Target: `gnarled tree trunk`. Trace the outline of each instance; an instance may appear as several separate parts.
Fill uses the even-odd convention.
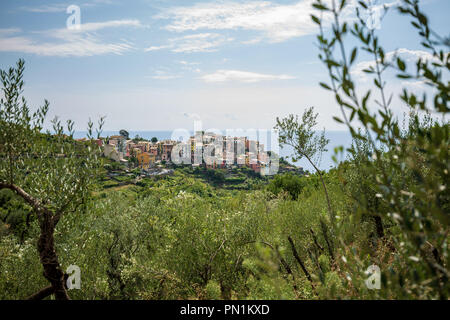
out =
[[[60,266],[54,245],[54,233],[55,223],[53,217],[45,213],[40,222],[41,233],[38,242],[38,249],[40,256],[40,260],[44,269],[43,275],[51,284],[53,288],[53,292],[56,300],[70,300],[66,290],[65,279],[65,275]]]
[[[59,263],[54,244],[54,233],[55,227],[59,220],[60,214],[55,214],[44,206],[36,199],[15,184],[0,182],[0,190],[6,188],[11,190],[23,198],[26,202],[32,206],[39,220],[41,233],[38,241],[37,248],[40,256],[40,260],[44,270],[43,276],[51,283],[51,288],[47,287],[27,298],[33,300],[42,299],[54,293],[56,300],[70,300],[66,290],[66,281],[67,277],[61,268]]]

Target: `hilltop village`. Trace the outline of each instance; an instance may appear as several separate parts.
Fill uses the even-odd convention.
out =
[[[155,137],[150,141],[138,137],[134,139],[127,139],[127,137],[122,135],[116,135],[106,138],[103,147],[103,155],[113,160],[126,164],[130,167],[138,167],[144,170],[148,170],[159,165],[169,165],[173,163],[178,164],[190,164],[194,167],[205,167],[209,169],[224,168],[228,166],[247,167],[259,174],[262,168],[270,164],[270,153],[264,151],[264,145],[255,140],[251,140],[246,137],[225,137],[212,133],[205,133],[199,134],[197,132],[195,136],[191,136],[187,142],[183,143],[181,141],[169,140],[158,141]],[[204,151],[209,152],[210,156],[208,159],[203,159]],[[175,154],[177,159],[172,159]]]
[[[305,174],[302,168],[291,165],[282,158],[275,158],[276,155],[264,150],[264,145],[258,141],[249,139],[245,137],[224,137],[213,133],[197,132],[194,136],[190,136],[185,142],[167,139],[159,141],[156,137],[148,140],[138,136],[131,140],[126,133],[98,139],[97,144],[102,147],[103,156],[109,160],[105,166],[106,171],[101,183],[104,188],[121,188],[128,185],[145,184],[143,179],[151,177],[156,178],[173,175],[178,172],[199,178],[228,189],[248,189],[252,184],[261,179],[270,179],[274,175],[265,173],[274,165],[270,162],[276,159],[275,174],[289,172],[299,176]],[[81,141],[86,139],[77,139]]]

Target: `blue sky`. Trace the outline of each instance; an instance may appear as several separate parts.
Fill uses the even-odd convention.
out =
[[[50,118],[57,115],[61,118],[75,120],[77,129],[83,129],[89,117],[106,116],[106,130],[171,130],[177,128],[192,128],[194,118],[203,120],[204,128],[272,128],[276,116],[302,112],[304,108],[313,105],[319,113],[320,126],[333,130],[344,129],[331,119],[339,113],[332,97],[318,86],[318,81],[328,81],[324,66],[318,62],[315,41],[316,28],[310,20],[311,0],[253,1],[204,1],[126,0],[42,1],[2,0],[0,4],[0,68],[5,69],[21,58],[26,59],[25,94],[31,105],[38,106],[45,98],[51,102]],[[399,50],[407,60],[425,55],[408,20],[391,10],[382,22],[378,32],[387,51]],[[449,0],[424,0],[421,5],[432,21],[433,29],[448,36],[450,4]],[[78,5],[81,11],[81,30],[67,30],[66,21],[70,15],[65,10],[71,5]],[[371,84],[355,69],[355,75],[363,86]],[[399,91],[402,84],[398,82],[390,88],[394,92]],[[358,66],[365,66],[367,57],[360,56]],[[385,1],[379,0],[374,3],[395,4],[395,0]],[[410,88],[419,90],[421,85],[412,83]]]

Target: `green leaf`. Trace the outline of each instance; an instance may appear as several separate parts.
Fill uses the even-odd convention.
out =
[[[355,47],[352,51],[350,61],[350,63],[351,65],[354,61],[357,55],[357,47]]]
[[[405,71],[406,67],[404,61],[399,58],[397,58],[397,64],[399,68],[401,71]]]
[[[344,123],[340,118],[333,116],[333,119],[338,122],[340,123]]]
[[[319,85],[328,90],[332,90],[331,87],[329,87],[326,83],[320,82]]]
[[[317,9],[322,11],[326,11],[329,10],[327,7],[319,3],[314,3],[312,6]]]
[[[314,20],[312,21],[319,25],[321,24],[321,23],[318,17],[314,15],[311,15],[311,19]]]

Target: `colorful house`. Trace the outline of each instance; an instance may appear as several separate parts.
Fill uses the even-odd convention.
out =
[[[153,166],[156,160],[156,159],[155,155],[153,155],[147,152],[143,152],[137,155],[137,157],[138,163],[140,168],[144,169],[148,169],[151,166]]]

